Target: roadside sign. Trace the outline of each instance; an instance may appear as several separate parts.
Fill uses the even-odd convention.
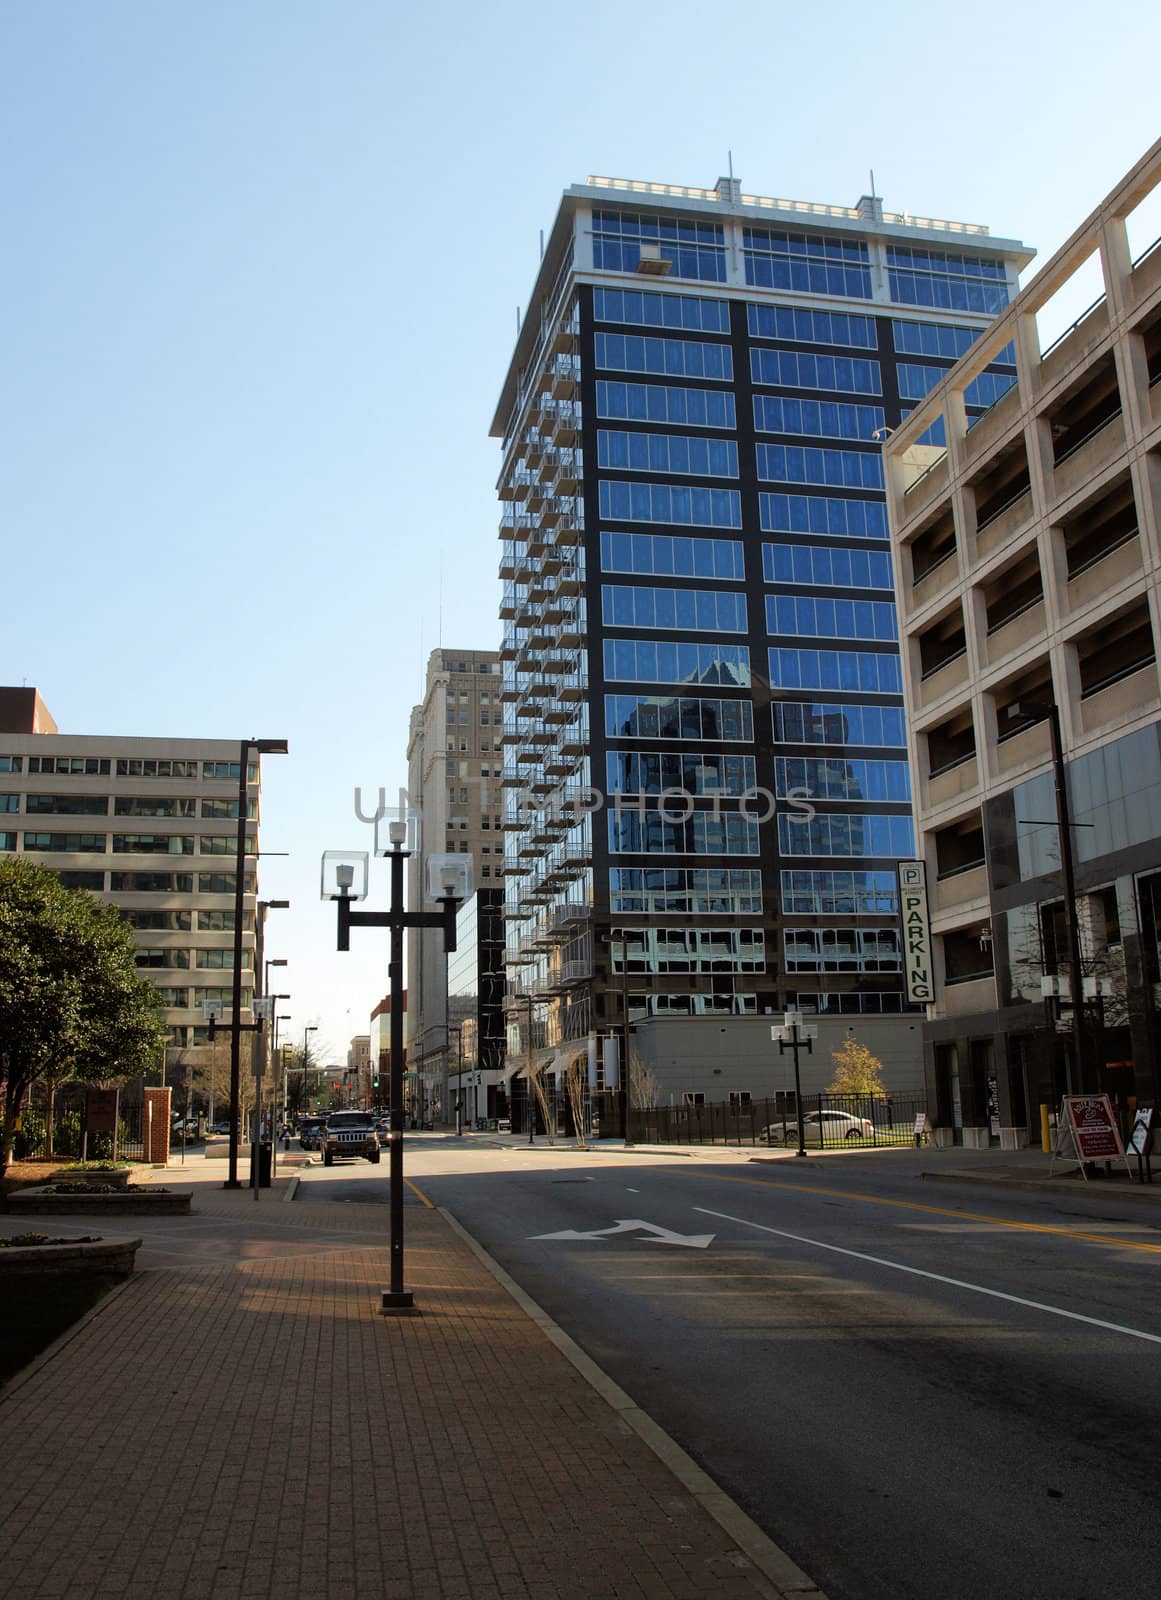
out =
[[[1053,1167],[1057,1159],[1074,1160],[1087,1178],[1086,1165],[1097,1160],[1121,1159],[1128,1164],[1112,1105],[1106,1093],[1080,1096],[1065,1096],[1062,1102],[1056,1142],[1053,1152]],[[1075,1154],[1069,1155],[1066,1146],[1070,1146]]]
[[[934,1000],[931,935],[925,864],[922,860],[902,860],[897,863],[907,1000],[912,1003],[931,1004]]]
[[[1140,1156],[1149,1154],[1154,1130],[1154,1108],[1141,1108],[1137,1110],[1128,1143],[1128,1151]]]

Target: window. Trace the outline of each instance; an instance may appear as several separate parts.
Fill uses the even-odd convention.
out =
[[[724,234],[722,224],[674,218],[659,218],[655,215],[593,209],[593,265],[598,270],[635,272],[641,257],[642,243],[657,245],[662,258],[671,261],[677,276],[724,283],[726,276]]]
[[[0,814],[18,814],[20,809],[19,794],[0,794]],[[30,796],[29,799],[40,798]]]
[[[883,490],[882,458],[876,453],[758,443],[756,449],[758,477],[764,481],[811,484],[829,487]]]
[[[871,284],[867,247],[861,242],[829,238],[822,235],[746,227],[743,234],[746,282],[756,286],[865,299],[871,299]]]
[[[794,352],[753,346],[750,351],[751,373],[753,383],[775,386],[875,395],[882,395],[881,373],[878,362],[863,358]]]
[[[978,338],[983,329],[924,322],[906,321],[897,319],[892,321],[893,346],[898,353],[939,357],[957,361]],[[1009,344],[996,360],[1009,364],[1015,364],[1014,347]]]
[[[862,589],[893,589],[891,558],[886,552],[857,549],[787,544],[764,544],[762,548],[764,582]]]
[[[904,761],[779,756],[775,760],[775,794],[779,797],[795,796],[808,799],[844,801],[897,802],[909,803],[911,799],[908,763]]]
[[[741,582],[745,577],[742,541],[678,536],[610,532],[600,535],[602,571],[636,573],[646,575],[714,578]]]
[[[761,875],[756,869],[738,868],[618,867],[609,870],[610,909],[615,912],[648,915],[761,915],[763,905]]]
[[[759,852],[758,823],[738,813],[695,812],[685,822],[665,821],[659,811],[639,811],[635,809],[607,813],[609,852],[640,853],[730,855],[756,856]]]
[[[611,750],[606,755],[607,793],[658,794],[667,790],[679,790],[697,796],[716,794],[737,797],[756,787],[756,762],[752,755],[687,755],[667,751],[647,752]]]
[[[790,702],[780,701],[772,705],[773,737],[775,743],[906,748],[904,709],[900,706],[885,706],[849,703]]]
[[[134,929],[152,931],[190,931],[192,923],[192,913],[187,910],[181,911],[123,908],[121,913]]]
[[[846,600],[795,596],[777,594],[766,597],[767,632],[774,635],[807,636],[893,641],[898,637],[895,610],[892,602]]]
[[[135,777],[165,779],[169,778],[196,780],[198,773],[198,762],[194,760],[129,758],[116,760],[116,772],[118,777]],[[237,763],[233,775],[237,776]]]
[[[901,663],[897,652],[872,653],[853,651],[817,650],[785,647],[771,649],[768,653],[771,687],[777,689],[817,689],[841,692],[902,693]]]
[[[744,1108],[749,1108],[751,1104],[751,1095],[750,1091],[729,1091],[729,1103],[731,1108],[737,1110]]]
[[[108,799],[103,796],[71,795],[38,795],[30,794],[26,796],[25,809],[27,814],[39,814],[104,816],[108,814]],[[7,808],[13,810],[18,809],[15,805]]]
[[[920,401],[945,377],[950,368],[899,362],[896,369],[901,399]],[[969,383],[964,392],[965,405],[987,409],[997,402],[1016,382],[1015,374],[985,372]]]
[[[884,427],[884,412],[882,407],[835,401],[821,401],[799,398],[754,394],[753,401],[755,429],[765,432],[870,441],[876,431]]]
[[[105,884],[105,875],[103,871],[58,871],[57,876],[65,889],[103,892]],[[13,839],[15,843],[15,835],[9,835]]]
[[[751,742],[753,738],[752,704],[749,700],[690,697],[653,697],[607,694],[605,698],[605,731],[609,738],[669,738],[696,741]]]
[[[222,798],[218,799],[204,798],[200,800],[200,814],[203,819],[237,819],[239,814],[239,800],[235,797],[230,799]],[[252,799],[248,804],[247,817],[254,817],[254,803]]]
[[[791,869],[780,873],[783,915],[835,915],[898,914],[898,886],[895,872]]]
[[[115,871],[110,874],[110,891],[118,892],[193,893],[194,882],[192,874],[184,873],[149,872],[121,872]]]
[[[792,973],[815,971],[837,973],[890,972],[899,970],[901,965],[897,928],[845,929],[791,929],[784,930],[785,971]]]
[[[687,973],[744,972],[763,972],[765,968],[764,934],[760,928],[722,929],[671,927],[646,929],[613,929],[611,963],[613,973],[652,974],[666,975]]]
[[[746,306],[750,337],[776,339],[800,343],[807,342],[875,350],[877,346],[875,318],[849,313],[825,312],[780,305],[750,304]]]
[[[593,314],[596,321],[633,324],[726,334],[730,333],[730,315],[728,301],[626,289],[611,289],[596,287],[593,292]]]
[[[200,969],[232,969],[234,965],[234,954],[233,949],[201,948],[196,951],[196,966]],[[250,952],[243,952],[243,965],[249,965],[245,958]]]
[[[696,1105],[700,1106],[705,1104],[705,1093],[700,1091],[685,1091],[683,1094],[683,1104],[691,1106]]]
[[[237,850],[237,840],[235,835],[200,836],[199,853],[205,855],[236,856]],[[256,838],[252,835],[247,835],[244,844],[244,854],[250,856],[256,855]]]
[[[887,251],[890,297],[898,303],[947,308],[995,316],[1008,304],[1008,296],[1003,261],[934,250],[918,249],[888,244]]]
[[[236,893],[236,874],[232,872],[199,872],[198,877],[198,887],[200,893]],[[254,876],[247,872],[244,882],[244,893],[250,894],[254,893]]]
[[[235,924],[235,914],[233,910],[203,910],[198,911],[198,930],[202,932],[215,931],[233,931]],[[243,926],[246,931],[251,931],[253,927],[253,914],[244,912]]]
[[[24,832],[23,847],[25,852],[41,851],[60,852],[104,852],[106,848],[106,835],[102,833],[42,833]]]
[[[122,817],[153,818],[192,818],[195,814],[196,802],[191,798],[184,798],[117,796],[114,801],[114,815]]]
[[[114,834],[112,838],[112,849],[114,853],[153,854],[193,854],[194,842],[192,836],[133,833],[128,834]]]
[[[779,813],[777,817],[780,853],[789,856],[823,856],[890,857],[914,855],[914,831],[910,816],[878,815],[816,815],[809,819],[799,814]]]
[[[736,426],[736,408],[732,392],[664,386],[653,384],[599,380],[596,385],[598,418],[624,420],[733,430]]]
[[[140,969],[189,969],[189,950],[182,948],[150,948],[138,948],[135,954],[135,964]]]
[[[4,755],[0,757],[0,772],[9,773],[20,773],[23,769],[23,758],[19,756]]]
[[[750,687],[751,678],[748,646],[741,645],[655,640],[606,638],[603,643],[604,673],[606,680],[655,683],[687,683],[699,686],[721,685],[735,687]]]
[[[53,775],[110,775],[110,761],[106,759],[59,756],[29,756],[27,769],[30,774]],[[17,771],[19,766],[11,769]]]
[[[747,628],[747,612],[745,595],[739,592],[615,585],[603,585],[602,590],[602,619],[606,625],[686,630],[692,632],[745,632]]]
[[[763,531],[887,540],[889,536],[885,502],[818,495],[792,495],[764,491],[759,494],[760,525]]]
[[[599,506],[602,519],[616,521],[644,521],[665,524],[741,528],[741,500],[738,490],[656,484],[647,482],[600,479],[599,484]]]
[[[638,470],[686,475],[738,477],[738,447],[734,440],[607,430],[598,430],[598,465],[603,468],[617,470]]]
[[[595,363],[597,368],[644,373],[653,375],[729,381],[733,378],[732,350],[728,344],[598,332],[595,336]]]
[[[17,848],[17,834],[13,831],[0,831],[0,851],[8,851],[15,852]],[[99,877],[104,875],[97,874]]]
[[[240,776],[240,763],[236,761],[204,761],[202,765],[202,774],[204,779],[230,779],[237,783]],[[250,761],[247,765],[247,782],[258,781],[258,764]],[[174,776],[193,776],[197,773],[173,773]],[[196,763],[186,763],[182,765],[191,765],[196,767]]]

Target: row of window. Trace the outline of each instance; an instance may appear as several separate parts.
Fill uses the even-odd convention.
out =
[[[609,873],[609,908],[613,913],[655,915],[760,915],[762,911],[762,884],[760,871],[748,868],[610,868]]]
[[[808,484],[826,487],[864,489],[882,491],[884,484],[881,454],[874,452],[854,452],[831,448],[777,445],[757,443],[756,451],[758,477],[763,481]]]
[[[646,233],[635,237],[611,238],[596,231],[594,226],[593,251],[593,264],[599,270],[635,272],[641,259],[642,242],[658,243],[661,257],[672,262],[677,276],[711,282],[726,282],[725,248],[676,242],[668,233]],[[648,219],[641,219],[644,226],[665,229],[666,223],[657,224]]]
[[[767,631],[772,635],[887,641],[895,641],[899,637],[894,603],[885,601],[862,601],[769,594],[766,598]]]
[[[739,541],[697,537],[601,532],[601,571],[640,574],[651,576],[702,577],[741,582],[745,578],[743,544]]]
[[[708,390],[599,379],[596,388],[598,418],[610,420],[626,420],[733,430],[736,426],[735,398],[730,390]]]
[[[782,909],[784,915],[837,915],[898,914],[898,882],[895,872],[821,869],[789,869],[780,873]]]
[[[201,909],[196,912],[184,909],[174,910],[132,908],[121,908],[121,913],[134,929],[145,931],[192,931],[194,927],[200,932],[234,931],[235,923],[234,910],[218,909]],[[243,918],[244,931],[252,931],[254,926],[253,912],[245,912]]]
[[[759,854],[758,823],[738,813],[695,812],[685,820],[665,820],[659,811],[607,813],[608,847],[611,853],[701,854],[755,856]]]
[[[887,250],[890,298],[898,303],[959,310],[995,316],[1009,303],[1004,264],[1000,261],[945,252],[889,245]]]
[[[853,693],[902,694],[901,660],[897,652],[876,652],[818,650],[795,647],[771,648],[768,653],[768,668],[771,687],[777,689],[798,689]]]
[[[752,337],[815,343],[873,350],[878,347],[874,317],[855,314],[813,310],[781,305],[751,304],[747,305],[748,329]]]
[[[779,849],[786,856],[885,857],[910,857],[914,855],[914,830],[910,816],[874,815],[816,815],[809,819],[780,812],[777,816]]]
[[[23,847],[26,852],[103,853],[111,849],[112,853],[180,855],[193,855],[197,843],[199,853],[205,855],[236,855],[236,839],[228,835],[194,837],[168,834],[111,834],[88,832],[27,832],[23,833]],[[245,854],[256,854],[256,841],[251,837],[246,840]]]
[[[901,963],[898,931],[893,928],[872,928],[868,929],[785,929],[784,934],[785,970],[789,973],[816,971],[829,972],[873,972],[899,970]]]
[[[149,947],[138,949],[134,955],[137,968],[185,970],[191,968],[210,970],[232,970],[234,965],[234,953],[232,949],[198,948],[192,951],[184,948]],[[243,950],[243,968],[253,968],[253,951]]]
[[[200,778],[214,780],[231,778],[236,782],[240,775],[240,763],[178,759],[127,758],[114,760],[117,777],[133,777],[196,780]],[[111,758],[55,756],[36,756],[0,755],[0,772],[21,772],[27,770],[28,774],[49,775],[109,776],[114,764]],[[257,781],[258,767],[256,763],[248,763],[247,781]]]
[[[899,363],[897,370],[900,397],[905,400],[920,401],[947,375],[948,368],[910,363]],[[988,408],[1001,398],[1016,382],[1015,374],[984,372],[972,381],[964,391],[965,405]]]
[[[597,368],[654,375],[731,382],[734,375],[732,349],[729,344],[673,339],[655,336],[605,333],[595,334],[595,363]]]
[[[819,495],[793,495],[764,491],[759,494],[760,527],[761,531],[843,536],[853,538],[888,540],[889,536],[885,502]]]
[[[764,544],[762,548],[764,582],[808,586],[893,590],[892,559],[886,552],[838,547],[816,547],[794,544]]]
[[[710,742],[753,742],[753,709],[750,700],[684,696],[660,697],[608,694],[605,698],[605,731],[609,738],[666,738]]]
[[[78,794],[25,794],[24,809],[26,815],[80,816],[107,816],[109,812],[109,796]],[[115,796],[113,803],[113,815],[120,817],[157,818],[195,818],[199,813],[199,801],[192,797],[153,797]],[[238,800],[201,798],[200,814],[203,819],[238,818]],[[20,811],[19,794],[0,794],[0,813],[16,813]],[[255,808],[251,801],[248,815],[253,816]]]
[[[772,707],[773,735],[775,743],[818,744],[846,747],[906,748],[905,714],[902,706],[886,706],[859,704],[834,704],[811,702],[775,702]]]
[[[658,794],[670,790],[678,790],[690,795],[718,795],[739,797],[756,787],[756,762],[754,756],[685,754],[666,751],[647,752],[612,750],[607,752],[607,793]]]
[[[754,383],[770,385],[872,395],[883,394],[879,362],[870,359],[769,349],[757,347],[750,351],[751,376]]]
[[[762,928],[662,928],[622,930],[614,935],[611,964],[614,972],[670,974],[729,972],[765,972],[765,940]]]
[[[751,682],[749,646],[724,643],[703,643],[657,640],[607,639],[603,643],[604,675],[607,680],[616,681],[749,687]]]
[[[602,589],[602,617],[605,625],[670,629],[694,632],[747,632],[747,610],[745,596],[741,592],[661,588],[640,586],[604,585]]]
[[[99,870],[61,870],[56,873],[64,887],[95,892],[112,892],[192,894],[196,888],[200,894],[233,894],[236,890],[236,874],[215,872],[185,873],[103,871]],[[17,836],[13,833],[0,833],[0,850],[15,850]],[[253,874],[245,874],[244,893],[251,895],[257,891]],[[200,912],[199,927],[203,930],[214,928],[215,924],[202,920],[210,913]],[[245,925],[252,928],[252,920],[248,914]],[[221,927],[233,927],[232,914],[231,921]]]
[[[881,432],[886,422],[883,407],[855,403],[755,394],[753,400],[755,428],[761,432],[872,442],[876,431]]]
[[[692,437],[683,435],[605,430],[598,430],[598,465],[603,468],[618,470],[640,470],[683,475],[693,475],[737,478],[739,470],[737,442],[733,439]]]
[[[700,526],[738,529],[742,527],[740,492],[736,490],[677,486],[635,481],[619,481],[600,479],[599,484],[599,506],[601,518],[606,521],[641,521],[680,526]]]
[[[594,292],[594,316],[597,321],[632,324],[725,334],[730,332],[730,304],[724,300],[637,290],[595,287]]]
[[[218,1005],[229,1009],[233,1004],[232,989],[219,987],[209,988],[164,987],[158,986],[158,992],[162,1005],[171,1009],[200,1010],[204,1004]],[[245,986],[241,991],[241,1005],[244,1010],[252,1006],[253,990]],[[208,1031],[194,1028],[194,1043],[208,1042]]]
[[[877,759],[832,759],[809,757],[776,757],[775,762],[775,794],[779,797],[795,796],[812,800],[886,802],[910,803],[911,791],[908,762]]]
[[[744,229],[745,276],[748,284],[762,287],[866,299],[871,297],[871,281],[866,247],[864,243],[789,232],[748,227]]]

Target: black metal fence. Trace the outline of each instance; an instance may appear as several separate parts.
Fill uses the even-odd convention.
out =
[[[798,1118],[793,1094],[780,1094],[772,1098],[720,1103],[685,1103],[666,1107],[632,1108],[628,1112],[630,1142],[638,1144],[726,1145],[798,1149],[799,1138]],[[923,1095],[860,1096],[822,1093],[802,1096],[803,1138],[806,1149],[854,1149],[914,1145],[916,1120],[926,1109]]]
[[[13,1154],[18,1161],[58,1157],[64,1160],[80,1160],[83,1155],[91,1160],[111,1159],[115,1153],[112,1132],[87,1132],[85,1126],[85,1089],[83,1085],[66,1084],[56,1091],[51,1104],[51,1129],[49,1101],[43,1085],[37,1084],[21,1112],[20,1127],[14,1139]],[[145,1108],[143,1101],[122,1098],[119,1104],[116,1155],[127,1160],[144,1160]]]

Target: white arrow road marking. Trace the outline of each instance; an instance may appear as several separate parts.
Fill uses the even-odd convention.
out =
[[[702,1249],[707,1248],[714,1238],[715,1234],[683,1235],[640,1219],[617,1219],[614,1226],[609,1228],[584,1231],[570,1229],[529,1237],[534,1240],[589,1241],[602,1240],[614,1235],[632,1233],[645,1233],[648,1241],[662,1244]]]

